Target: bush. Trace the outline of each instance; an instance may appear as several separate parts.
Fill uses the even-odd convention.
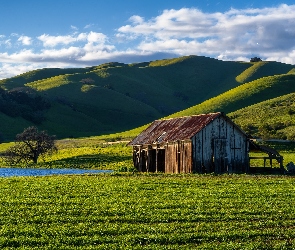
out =
[[[258,62],[262,61],[261,58],[255,57],[254,57],[250,59],[250,62]]]
[[[118,172],[134,172],[132,173],[137,172],[139,171],[134,167],[133,166],[128,168],[127,166],[121,166],[118,170]]]

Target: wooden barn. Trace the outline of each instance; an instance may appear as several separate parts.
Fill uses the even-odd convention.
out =
[[[133,159],[134,165],[139,171],[148,172],[183,173],[189,173],[193,172],[200,173],[208,173],[212,172],[219,173],[226,173],[224,172],[234,173],[249,172],[249,143],[248,136],[232,121],[227,116],[219,112],[215,113],[205,114],[154,121],[150,126],[131,141],[128,145],[133,146]]]

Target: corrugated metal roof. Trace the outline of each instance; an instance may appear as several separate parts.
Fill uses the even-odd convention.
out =
[[[212,121],[221,115],[223,113],[217,112],[219,113],[213,113],[182,117],[154,121],[150,126],[131,141],[128,145],[144,145],[157,143],[170,142],[180,140],[186,140],[192,137],[200,131],[207,125]]]

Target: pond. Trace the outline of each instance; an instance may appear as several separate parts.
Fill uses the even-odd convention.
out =
[[[86,174],[105,173],[110,173],[114,171],[110,170],[98,170],[78,169],[46,169],[26,168],[0,168],[0,177],[24,176],[34,176],[55,175],[66,175],[71,174],[69,175],[76,174]]]

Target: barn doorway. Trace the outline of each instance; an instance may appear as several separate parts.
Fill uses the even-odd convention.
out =
[[[157,171],[160,172],[165,172],[165,149],[158,149],[157,166]]]
[[[151,172],[165,172],[165,149],[152,149],[150,150],[149,151],[149,158],[150,160],[149,167],[148,171]]]
[[[227,164],[228,166],[227,159],[227,151],[226,153],[227,145],[227,140],[225,139],[214,139],[214,146],[213,150],[214,162],[215,173],[222,173],[227,172]]]

